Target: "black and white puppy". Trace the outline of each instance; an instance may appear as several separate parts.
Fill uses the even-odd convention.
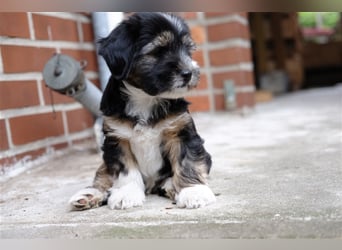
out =
[[[199,68],[191,57],[195,45],[190,35],[189,28],[182,19],[174,15],[162,13],[137,13],[122,22],[113,30],[109,36],[100,40],[100,48],[99,52],[104,58],[112,74],[102,98],[101,107],[104,117],[103,131],[105,136],[103,147],[103,157],[104,163],[97,170],[92,187],[86,188],[78,192],[69,200],[73,210],[80,210],[92,208],[107,203],[111,209],[124,209],[143,205],[145,194],[157,194],[168,197],[176,202],[177,206],[183,208],[197,208],[215,202],[215,196],[208,186],[206,179],[211,166],[211,158],[204,148],[203,141],[197,132],[193,121],[188,110],[188,102],[183,98],[186,93],[197,85],[199,78]]]

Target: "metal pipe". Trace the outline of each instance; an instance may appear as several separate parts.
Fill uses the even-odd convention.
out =
[[[102,95],[102,92],[84,76],[83,69],[86,66],[84,62],[79,63],[72,58],[68,56],[60,54],[55,54],[46,64],[43,71],[43,77],[48,87],[58,92],[72,97],[79,102],[93,114],[97,117],[94,126],[94,131],[96,139],[98,152],[99,152],[104,139],[102,131],[102,114],[99,108]],[[96,41],[101,38],[106,37],[111,31],[123,18],[123,12],[94,12],[92,15],[92,20],[95,39],[95,44],[97,45]],[[111,73],[110,72],[103,58],[97,55],[97,59],[99,68],[99,78],[102,91],[104,91]]]
[[[92,12],[92,19],[93,29],[95,40],[95,44],[98,51],[98,45],[97,41],[102,38],[107,36],[123,18],[123,12]],[[102,91],[104,91],[107,84],[109,78],[111,74],[109,69],[106,64],[104,59],[97,53],[97,59],[99,71],[99,78]],[[102,131],[103,117],[98,117],[95,122],[94,127],[94,131],[98,147],[98,151],[100,151],[101,146],[103,143],[104,137]]]
[[[93,12],[92,15],[92,21],[95,39],[95,43],[97,47],[97,41],[102,38],[106,37],[118,24],[118,23],[122,21],[123,17],[123,13],[121,12]],[[104,91],[111,73],[110,72],[103,58],[97,54],[97,58],[99,69],[99,77],[102,91]]]
[[[102,131],[102,114],[99,108],[102,95],[102,92],[91,82],[84,75],[83,69],[86,65],[86,62],[78,62],[69,56],[61,54],[55,54],[46,64],[43,70],[43,78],[48,87],[57,92],[72,97],[82,104],[87,109],[97,118],[94,124],[94,133],[96,138],[97,150],[100,153],[104,138]]]
[[[48,87],[62,94],[70,96],[74,98],[90,111],[93,114],[98,117],[102,116],[99,108],[102,95],[102,92],[91,82],[85,77],[83,70],[85,66],[85,62],[78,62],[72,58],[66,55],[60,54],[55,54],[46,64],[43,71],[43,77]]]

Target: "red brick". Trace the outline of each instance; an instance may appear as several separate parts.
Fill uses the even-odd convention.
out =
[[[3,172],[5,171],[4,168],[9,166],[12,165],[13,165],[13,163],[14,157],[7,157],[5,158],[0,158],[0,171]]]
[[[16,145],[20,145],[47,138],[49,137],[60,136],[64,134],[62,115],[59,111],[54,114],[50,113],[44,114],[30,115],[13,118],[9,119],[13,143]]]
[[[9,148],[8,141],[7,133],[6,131],[5,120],[0,120],[0,151],[3,150],[7,150]]]
[[[193,60],[197,62],[200,67],[204,67],[204,55],[202,50],[196,50],[193,54]]]
[[[101,90],[101,84],[99,79],[97,78],[95,79],[89,79],[89,81],[93,83],[97,88]]]
[[[246,12],[238,12],[239,15],[247,19],[248,17],[248,13]]]
[[[90,112],[85,109],[77,109],[79,110],[75,110],[67,112],[67,117],[69,132],[71,133],[78,132],[84,130],[93,126],[94,122],[93,116],[92,116]]]
[[[215,105],[215,111],[221,111],[226,109],[225,106],[225,98],[223,94],[216,94],[215,97],[214,101]]]
[[[87,42],[94,42],[94,35],[92,25],[91,23],[82,23],[83,36],[83,40]]]
[[[235,14],[232,12],[206,12],[205,15],[207,18],[211,18],[216,17],[226,16],[228,15]]]
[[[24,158],[27,158],[27,156],[30,156],[30,160],[33,160],[44,154],[45,150],[46,149],[38,149],[36,150],[32,150],[24,153],[18,154],[14,156],[1,159],[0,160],[0,167],[8,167],[18,162]]]
[[[205,41],[205,34],[204,27],[202,26],[193,26],[189,29],[191,29],[191,35],[196,44],[203,44]]]
[[[254,92],[249,92],[251,93],[237,93],[236,98],[237,107],[240,108],[245,107],[243,106],[253,107],[255,104],[255,99]]]
[[[225,40],[233,38],[237,38],[250,39],[249,34],[248,26],[242,24],[237,22],[226,22],[228,23],[224,23],[212,25],[208,26],[208,40],[214,42]]]
[[[18,37],[23,38],[28,38],[30,37],[28,20],[27,14],[23,12],[14,12],[10,13],[0,12],[0,36]]]
[[[190,111],[193,112],[198,112],[209,111],[210,109],[209,97],[207,96],[189,96],[185,98],[187,99],[186,100],[190,102],[191,104],[189,107]]]
[[[36,14],[32,14],[36,39],[41,40],[49,40],[54,41],[58,40],[69,41],[79,41],[77,26],[76,21],[69,20],[56,17],[47,16]]]
[[[46,63],[52,56],[56,51],[53,49],[47,48],[27,47],[23,46],[5,45],[1,45],[0,47],[2,55],[3,64],[4,72],[6,73],[29,72],[41,72],[43,69]]]
[[[59,93],[55,91],[54,91],[47,87],[45,81],[44,82],[44,86],[42,86],[44,101],[46,105],[59,104],[76,102],[73,98]]]
[[[224,85],[224,81],[227,80],[233,80],[235,84],[235,85],[242,86],[250,85],[254,85],[254,79],[253,72],[243,71],[231,71],[233,72],[229,72],[219,73],[213,74],[213,78],[214,86],[215,88],[222,89]]]
[[[214,50],[210,51],[210,61],[212,66],[221,66],[240,63],[243,62],[251,62],[251,52],[249,48],[240,48],[236,47],[234,48],[229,48]]]
[[[185,19],[193,19],[197,18],[197,12],[182,12],[180,16],[184,18]]]
[[[0,160],[0,167],[7,167],[12,165],[27,157],[28,156],[30,156],[30,161],[34,160],[42,156],[46,153],[46,148],[40,148],[40,149],[28,151],[24,153],[18,154],[14,156],[1,159]],[[58,144],[50,145],[49,148],[53,148],[53,149],[57,150],[68,147],[68,144],[66,143],[60,143]]]
[[[34,81],[5,81],[0,83],[0,93],[2,93],[0,100],[0,110],[19,108],[31,106],[36,106],[40,104],[39,99],[37,87],[37,83]]]
[[[200,76],[200,80],[198,86],[196,88],[197,90],[201,90],[209,88],[208,87],[207,79],[206,75],[202,74]]]
[[[64,49],[60,52],[63,54],[64,54],[68,55],[72,57],[76,60],[78,61],[85,60],[87,63],[87,67],[86,65],[85,71],[98,71],[97,59],[95,51],[79,50],[74,50]]]

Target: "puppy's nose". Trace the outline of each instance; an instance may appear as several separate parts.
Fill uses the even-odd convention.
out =
[[[184,82],[188,83],[190,80],[192,76],[192,72],[189,70],[183,70],[181,73],[182,78],[184,79]]]

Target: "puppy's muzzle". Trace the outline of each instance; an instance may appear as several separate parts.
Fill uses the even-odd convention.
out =
[[[181,87],[187,87],[190,89],[192,89],[196,87],[198,83],[200,72],[198,68],[197,67],[190,70],[188,69],[182,70],[180,74],[183,80],[183,86]]]

